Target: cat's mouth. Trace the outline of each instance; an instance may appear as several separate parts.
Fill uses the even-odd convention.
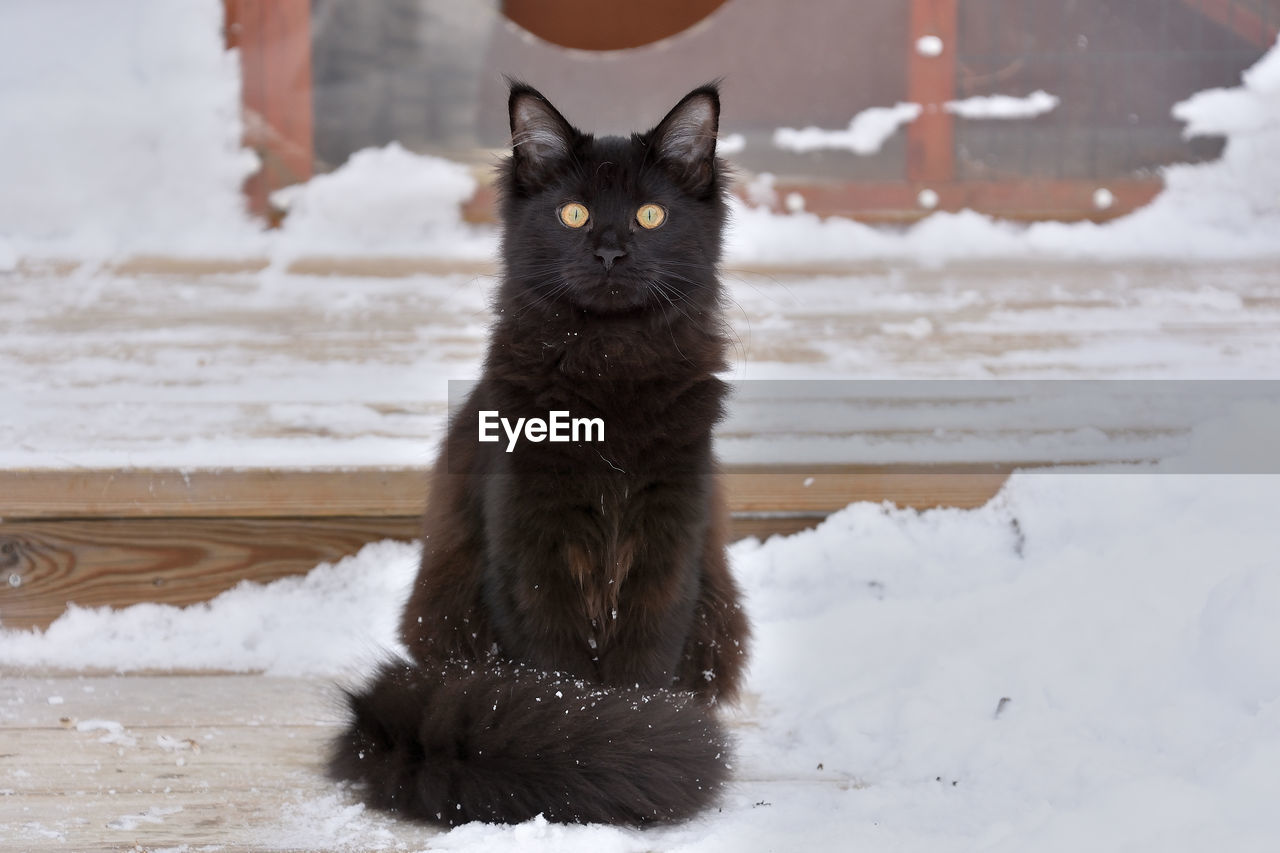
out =
[[[650,302],[647,289],[644,285],[606,272],[600,279],[580,285],[571,291],[571,299],[579,307],[594,313],[607,314],[633,313],[644,308]]]

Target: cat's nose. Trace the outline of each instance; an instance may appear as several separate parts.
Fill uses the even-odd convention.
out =
[[[597,248],[595,253],[601,260],[606,270],[610,270],[617,259],[623,256],[627,253],[619,248],[602,246]]]

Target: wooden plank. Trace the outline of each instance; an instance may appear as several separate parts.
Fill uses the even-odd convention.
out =
[[[866,222],[909,222],[923,218],[933,212],[918,205],[919,192],[927,188],[938,194],[937,209],[952,210],[967,209],[1012,220],[1106,221],[1127,214],[1153,200],[1164,189],[1160,178],[1144,179],[1066,180],[1027,179],[1023,181],[867,182],[779,183],[774,187],[780,198],[795,193],[805,199],[805,210],[820,216],[838,216]],[[1104,209],[1096,208],[1094,193],[1104,186],[1112,195],[1112,203]]]
[[[196,677],[29,678],[0,675],[0,836],[2,849],[95,851],[207,845],[233,851],[426,849],[440,831],[361,809],[348,789],[328,781],[321,772],[325,745],[341,722],[331,711],[329,679],[240,676]],[[798,795],[817,786],[847,789],[859,785],[850,775],[828,771],[781,773],[765,759],[744,750],[735,761],[733,797],[751,801],[758,787],[800,786]],[[758,725],[759,697],[748,696],[728,723],[736,729]]]
[[[120,470],[0,470],[0,519],[172,517],[417,516],[424,510],[426,494],[426,472],[418,469],[294,470],[168,470],[128,469]]]
[[[330,678],[264,677],[251,682],[253,702],[230,701],[245,687],[244,675],[211,674],[191,675],[96,675],[71,674],[44,676],[0,667],[0,726],[10,729],[63,731],[67,726],[63,719],[78,721],[98,719],[128,721],[129,726],[164,729],[193,726],[215,729],[240,726],[257,728],[304,727],[336,724],[341,718],[336,688]]]
[[[858,501],[889,502],[900,506],[922,509],[940,506],[973,507],[983,505],[1000,490],[1014,465],[974,465],[937,466],[933,471],[922,470],[920,466],[738,466],[727,468],[724,474],[730,510],[734,514],[780,512],[830,513]]]
[[[83,607],[107,606],[118,608],[146,602],[185,606],[206,601],[244,581],[267,583],[283,577],[305,574],[322,562],[334,562],[358,552],[364,545],[388,539],[411,540],[418,536],[418,517],[341,519],[317,518],[282,521],[266,519],[118,519],[11,522],[0,525],[0,623],[11,628],[47,627],[73,603]],[[827,514],[804,512],[750,515],[731,520],[731,540],[787,535],[818,526]]]
[[[329,680],[256,677],[26,678],[0,677],[0,787],[5,805],[0,812],[0,847],[25,850],[149,850],[162,847],[216,845],[223,850],[377,849],[393,838],[422,850],[439,831],[360,811],[349,794],[323,776],[324,746],[340,723]],[[331,820],[345,831],[336,833],[325,827]]]
[[[6,521],[0,524],[0,574],[7,582],[0,585],[0,621],[8,628],[45,627],[65,611],[67,605],[123,607],[148,601],[182,606],[203,602],[247,579],[261,583],[309,571],[321,562],[332,562],[354,553],[367,543],[392,538],[409,540],[418,536],[419,520],[413,516],[396,518],[252,519],[219,518],[153,519],[88,519],[53,521]]]
[[[427,850],[441,829],[400,821],[360,807],[354,798],[317,774],[299,772],[288,754],[269,752],[255,767],[256,782],[223,789],[212,786],[191,792],[135,791],[106,787],[103,791],[15,794],[5,798],[8,814],[0,819],[0,836],[19,845],[2,849],[32,853],[44,851],[128,851],[132,853],[166,850],[254,851],[260,853],[343,851],[347,853],[393,849]],[[287,762],[288,775],[266,762],[271,759]],[[104,774],[115,770],[106,764]]]
[[[320,726],[208,726],[192,723],[169,726],[141,725],[126,714],[121,717],[85,717],[73,719],[60,729],[17,729],[6,725],[3,730],[22,739],[24,750],[0,752],[0,786],[22,793],[64,793],[75,790],[95,791],[104,787],[136,791],[157,790],[190,791],[209,786],[227,791],[250,779],[246,774],[263,760],[263,753],[285,749],[299,754],[292,760],[319,774],[324,749],[340,721]],[[104,780],[94,772],[107,762],[115,766],[116,772]],[[29,770],[29,775],[12,771]]]
[[[105,470],[20,469],[0,471],[0,520],[97,518],[195,518],[404,517],[420,515],[426,504],[426,473],[422,469],[356,468],[347,470],[209,469],[187,471],[139,469]],[[860,500],[886,501],[917,508],[945,505],[968,507],[981,505],[996,492],[1014,466],[1005,463],[921,467],[917,465],[820,465],[726,466],[724,471],[731,513],[788,512],[828,513]]]
[[[399,278],[424,275],[432,276],[458,274],[477,276],[491,276],[499,273],[496,261],[478,260],[444,259],[424,257],[342,257],[304,256],[289,263],[287,273],[298,275],[314,275],[371,278]]]
[[[924,111],[907,129],[907,180],[916,182],[949,183],[954,177],[954,118],[943,106],[955,97],[955,89],[958,23],[957,0],[911,0],[907,50],[907,101],[922,105]],[[939,55],[929,56],[917,50],[918,39],[931,36],[941,40],[942,50]]]
[[[321,562],[334,562],[373,542],[389,539],[411,540],[418,536],[420,520],[414,516],[390,516],[278,518],[263,517],[93,518],[6,520],[0,524],[0,623],[12,628],[45,628],[65,612],[68,605],[123,607],[146,602],[185,606],[206,601],[244,581],[262,583],[308,572]],[[1006,474],[874,475],[850,479],[847,475],[798,475],[740,474],[734,480],[737,506],[756,507],[735,513],[731,529],[732,539],[788,534],[816,526],[827,514],[855,500],[884,500],[888,494],[907,506],[977,506],[990,499],[1004,482]],[[780,494],[793,496],[793,510],[775,511]]]

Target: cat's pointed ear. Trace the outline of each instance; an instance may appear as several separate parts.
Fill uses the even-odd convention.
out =
[[[509,113],[512,139],[514,175],[524,185],[535,187],[544,184],[554,171],[568,161],[577,133],[544,96],[528,85],[512,80],[509,98]]]
[[[700,193],[709,189],[715,177],[715,148],[718,129],[719,103],[718,89],[715,84],[708,84],[688,93],[649,134],[653,157],[670,169],[674,177],[692,191]]]

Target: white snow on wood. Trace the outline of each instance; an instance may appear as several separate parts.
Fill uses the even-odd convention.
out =
[[[774,146],[802,153],[821,149],[845,149],[864,156],[877,153],[899,128],[914,121],[924,112],[921,104],[904,102],[891,107],[872,107],[859,112],[845,129],[829,130],[811,126],[802,129],[778,128],[773,136]],[[964,118],[1014,120],[1034,117],[1053,110],[1060,103],[1058,98],[1043,91],[1038,91],[1024,97],[1003,95],[981,96],[947,102],[944,109]]]
[[[331,255],[337,252],[365,255],[431,256],[445,258],[494,257],[498,248],[492,230],[470,227],[461,222],[458,208],[474,194],[478,183],[465,166],[440,158],[414,154],[397,143],[356,152],[337,170],[275,193],[272,200],[289,213],[275,238],[274,257],[278,263],[302,255]]]
[[[1032,118],[1050,112],[1056,108],[1060,102],[1059,98],[1042,90],[1039,90],[1023,97],[1000,95],[974,96],[966,99],[949,101],[945,106],[946,111],[967,119],[987,119],[1010,120]]]
[[[933,58],[941,55],[944,49],[944,43],[942,39],[935,35],[925,35],[918,38],[915,43],[915,49],[918,54],[922,56]]]
[[[846,149],[863,156],[878,153],[888,139],[902,126],[916,119],[923,109],[917,103],[900,103],[892,107],[871,107],[856,114],[846,129],[828,130],[812,126],[801,129],[779,128],[775,131],[773,139],[775,146],[802,153],[822,149]]]

